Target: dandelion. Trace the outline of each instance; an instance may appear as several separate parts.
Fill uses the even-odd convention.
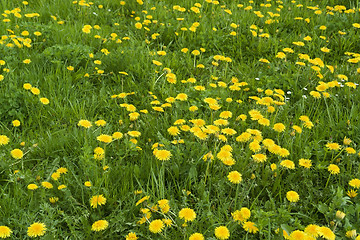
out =
[[[299,165],[303,167],[308,169],[311,168],[312,165],[311,160],[307,159],[299,159]]]
[[[19,127],[20,125],[20,121],[18,120],[14,120],[13,122],[12,120],[12,125],[15,127]]]
[[[344,219],[344,218],[346,214],[343,212],[338,210],[336,213],[336,218],[340,220]]]
[[[40,102],[45,105],[48,105],[50,101],[48,100],[50,99],[44,98],[40,98]]]
[[[13,149],[11,152],[11,156],[15,159],[19,159],[23,158],[24,155],[22,150],[18,149]]]
[[[256,155],[252,155],[253,160],[258,163],[261,163],[266,161],[267,160],[267,156],[264,154],[254,154]]]
[[[0,146],[3,145],[7,145],[9,143],[10,139],[5,135],[0,135]]]
[[[254,234],[258,232],[259,229],[256,227],[255,223],[249,221],[244,223],[243,222],[243,226],[244,230],[250,233],[254,233]]]
[[[183,93],[179,93],[176,97],[176,99],[182,101],[186,101],[188,98],[187,94]]]
[[[135,205],[137,206],[150,198],[150,196],[146,196],[137,201]]]
[[[39,187],[35,184],[30,184],[26,187],[30,190],[35,190]]]
[[[297,192],[293,191],[289,191],[286,193],[286,197],[289,202],[295,202],[299,201],[299,196]]]
[[[102,194],[100,195],[93,196],[90,200],[90,203],[91,207],[96,208],[97,208],[97,206],[105,205],[106,201],[106,199]]]
[[[319,227],[319,235],[324,238],[328,240],[335,240],[335,234],[327,227]]]
[[[50,183],[45,181],[46,182],[43,182],[41,183],[42,187],[46,188],[47,189],[52,189],[53,187],[54,186]]]
[[[5,226],[0,226],[0,238],[5,238],[10,237],[10,236],[12,232],[12,231],[9,227]]]
[[[358,195],[357,190],[352,189],[348,191],[347,190],[347,195],[352,198],[356,197]]]
[[[120,132],[115,132],[112,134],[112,138],[116,140],[119,139],[121,139],[123,136],[124,135]]]
[[[205,240],[204,236],[202,235],[204,234],[199,233],[196,233],[192,234],[189,238],[189,240]]]
[[[172,155],[170,151],[166,150],[156,150],[154,154],[157,159],[161,161],[166,161],[170,160],[170,159]]]
[[[78,122],[78,126],[80,126],[86,128],[90,128],[92,125],[90,121],[86,120],[81,120]]]
[[[196,214],[194,210],[189,208],[184,208],[179,211],[179,217],[180,219],[184,219],[186,221],[184,222],[192,221],[196,218]]]
[[[360,180],[358,179],[353,179],[349,181],[349,185],[352,187],[359,189],[360,187]]]
[[[224,240],[229,238],[230,237],[230,233],[227,227],[225,226],[220,226],[215,228],[215,234],[216,238],[221,239],[219,240]]]
[[[235,221],[244,222],[246,221],[250,218],[251,214],[250,210],[248,208],[244,207],[239,210],[237,210],[231,214],[234,220]]]
[[[335,175],[340,173],[340,169],[337,165],[333,164],[331,164],[328,166],[328,170],[331,174]]]
[[[92,185],[90,181],[86,181],[85,183],[84,181],[84,185],[87,187],[91,187]]]
[[[91,230],[94,231],[100,231],[105,230],[108,226],[109,225],[108,221],[104,220],[99,220],[95,222],[92,225]]]
[[[180,132],[180,131],[177,127],[173,126],[167,129],[167,130],[170,135],[175,136],[179,134]]]
[[[127,134],[132,137],[137,137],[141,136],[141,133],[138,131],[128,131]]]
[[[316,225],[312,224],[308,225],[304,230],[304,232],[308,234],[308,235],[312,237],[317,238],[319,234],[319,229],[320,227]]]
[[[158,220],[152,220],[154,221],[150,222],[149,226],[149,230],[153,233],[158,233],[162,232],[163,228],[164,228],[164,224],[162,220],[156,219]]]
[[[60,173],[56,172],[54,172],[53,174],[52,172],[51,178],[56,181],[60,178]]]
[[[273,129],[277,132],[283,132],[285,129],[285,125],[281,123],[276,123],[275,125],[274,123]]]
[[[280,165],[286,168],[291,169],[295,169],[295,165],[293,161],[289,160],[284,160],[280,162]]]
[[[97,140],[104,143],[108,143],[112,142],[112,136],[107,135],[103,134],[99,136],[98,135]]]
[[[28,64],[32,63],[31,62],[31,60],[30,59],[27,59],[23,60],[23,63]]]
[[[138,238],[136,234],[137,233],[130,232],[130,233],[126,235],[126,240],[137,240]]]
[[[330,150],[339,150],[340,149],[340,145],[337,143],[327,143],[325,146]]]
[[[27,235],[30,237],[34,237],[43,236],[45,233],[47,229],[46,230],[46,225],[44,223],[36,222],[29,226],[28,228]]]
[[[227,177],[230,182],[235,184],[239,184],[242,180],[242,175],[237,171],[233,171],[229,172],[229,173]]]
[[[35,95],[39,95],[40,94],[40,90],[38,88],[32,87],[31,87],[30,91]]]
[[[98,126],[105,126],[106,125],[106,121],[104,120],[99,120],[95,122],[95,125]]]

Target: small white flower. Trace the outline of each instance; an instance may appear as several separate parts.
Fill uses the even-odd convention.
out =
[[[287,91],[287,94],[292,94],[292,92],[291,91]]]
[[[305,87],[302,89],[307,90],[309,90]]]
[[[260,80],[260,78],[255,78],[255,80]]]
[[[303,98],[306,99],[307,99],[307,96],[306,95],[302,95]]]

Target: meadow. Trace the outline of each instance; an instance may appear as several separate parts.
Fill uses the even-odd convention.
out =
[[[263,239],[311,240],[316,239],[360,239],[360,199],[358,193],[360,186],[360,132],[358,84],[360,80],[360,10],[357,1],[346,0],[236,0],[186,0],[180,1],[116,0],[0,0],[0,45],[0,239],[154,239],[194,240]]]

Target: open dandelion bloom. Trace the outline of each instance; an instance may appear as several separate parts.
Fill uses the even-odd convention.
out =
[[[235,184],[239,184],[242,180],[242,175],[237,171],[231,171],[228,175],[227,177],[230,182]]]
[[[234,220],[234,221],[243,222],[244,222],[250,218],[251,214],[250,210],[248,208],[244,207],[239,210],[237,210],[231,214]]]
[[[86,128],[90,128],[92,125],[90,121],[86,120],[81,120],[78,122],[78,126],[80,126]]]
[[[34,190],[38,188],[39,187],[35,184],[30,184],[26,187],[30,190]]]
[[[126,240],[137,240],[138,238],[136,234],[136,233],[131,232],[127,235],[126,236]]]
[[[289,202],[295,202],[299,201],[299,196],[297,192],[293,191],[288,191],[286,195],[286,199],[287,198]]]
[[[3,145],[7,145],[9,143],[10,139],[5,135],[0,135],[0,146]]]
[[[90,200],[90,203],[91,207],[96,208],[97,208],[97,206],[105,205],[106,201],[106,199],[102,194],[100,195],[93,196]]]
[[[24,155],[22,150],[18,149],[15,149],[11,151],[11,156],[16,159],[21,159],[23,156]]]
[[[103,134],[101,134],[101,135],[97,137],[97,140],[101,142],[108,143],[112,142],[112,136],[107,135]]]
[[[250,233],[254,233],[254,234],[259,230],[256,226],[255,223],[248,221],[249,222],[244,222],[243,225],[244,230]]]
[[[170,160],[170,159],[172,155],[170,151],[166,150],[157,150],[153,152],[155,153],[154,154],[157,159],[161,161],[166,161]]]
[[[200,233],[196,233],[192,234],[189,238],[189,240],[204,240],[205,239],[203,235]]]
[[[108,226],[109,225],[108,221],[104,220],[99,220],[95,222],[92,225],[91,230],[94,231],[100,231],[105,230]]]
[[[328,240],[335,240],[335,235],[331,230],[330,228],[326,227],[319,227],[319,230],[318,231],[320,236]]]
[[[5,238],[10,237],[10,236],[12,232],[12,231],[9,227],[5,226],[0,226],[0,238]]]
[[[46,225],[44,223],[36,222],[29,226],[28,228],[27,235],[30,237],[34,237],[43,236],[45,234],[46,230]]]
[[[358,179],[353,179],[349,181],[349,185],[352,187],[359,189],[360,187],[360,180]]]
[[[150,222],[149,226],[149,230],[153,233],[158,233],[162,232],[163,228],[164,228],[164,224],[162,220],[156,219],[158,220],[152,220],[154,221]]]
[[[328,166],[328,170],[330,173],[335,175],[340,173],[340,169],[337,165],[333,164],[331,164]]]
[[[216,238],[221,239],[219,240],[224,240],[229,238],[230,237],[230,233],[227,227],[225,226],[220,226],[216,228],[215,229],[215,234]]]
[[[47,181],[41,183],[42,187],[46,188],[47,189],[52,189],[53,187],[53,185],[49,182],[45,182]]]
[[[196,218],[196,214],[195,211],[189,208],[184,208],[179,211],[179,217],[180,219],[184,219],[186,221],[184,222],[192,221]]]

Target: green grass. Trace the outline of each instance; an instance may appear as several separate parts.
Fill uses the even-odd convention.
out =
[[[357,40],[360,30],[356,26],[360,13],[355,1],[221,1],[219,5],[214,1],[147,1],[127,1],[121,6],[120,1],[96,0],[90,6],[80,6],[81,1],[55,1],[34,0],[25,5],[20,1],[3,0],[0,4],[2,15],[0,23],[0,59],[5,61],[0,73],[4,78],[0,83],[0,226],[7,226],[13,231],[8,239],[30,239],[28,228],[35,222],[45,223],[46,229],[41,239],[131,239],[129,233],[135,233],[138,239],[197,239],[191,234],[200,233],[207,239],[283,239],[285,234],[292,234],[290,239],[303,239],[294,235],[306,233],[310,224],[318,225],[317,239],[333,239],[324,231],[331,230],[339,240],[351,236],[351,230],[360,231],[358,196],[349,194],[350,190],[358,192],[360,171],[359,159],[360,123],[358,118],[360,95],[358,91],[360,68],[358,62],[352,63],[348,59],[359,59]],[[172,225],[163,228],[158,234],[148,229],[152,221],[166,218],[172,220]],[[189,207],[196,212],[196,219],[185,224],[178,211]],[[107,144],[96,139],[103,134],[110,135],[120,131],[124,136]],[[227,125],[218,125],[218,130],[211,131],[224,110],[232,113]],[[233,212],[247,207],[252,215],[243,221],[235,221]],[[230,146],[234,164],[230,166],[218,153]],[[289,151],[289,155],[282,155],[266,146],[266,139]],[[106,203],[93,208],[89,200],[96,195],[104,195]],[[243,178],[238,185],[228,180],[228,173],[237,170]],[[104,230],[94,231],[93,222],[105,219],[109,225]],[[161,161],[156,154],[157,149],[171,152],[169,160]],[[227,226],[231,237],[215,235],[218,226]],[[166,198],[171,211],[163,213],[158,202]],[[183,118],[191,130],[187,132],[173,122]],[[291,203],[286,196],[290,190],[299,194],[299,200]],[[238,136],[245,132],[253,132],[250,141],[239,141]],[[25,82],[40,90],[39,96],[24,88]],[[217,99],[218,111],[205,102],[205,98]],[[203,119],[207,128],[196,128],[192,120]],[[311,159],[312,166],[308,169],[300,165],[300,159]],[[254,154],[264,154],[267,158],[262,164],[253,159]],[[55,181],[53,174],[61,167],[68,170]],[[294,170],[281,165],[286,158],[295,164]],[[259,140],[260,152],[253,152],[250,143]],[[331,164],[338,165],[340,172],[333,175],[328,169]],[[91,122],[91,128],[80,127],[78,122],[85,119]],[[285,126],[285,131],[277,132],[272,128],[278,122]],[[173,125],[180,129],[179,135],[171,135],[168,130]],[[244,222],[255,224],[254,234],[243,226]],[[25,156],[17,157],[10,154],[13,149],[20,149]],[[94,150],[99,146],[106,152],[102,157],[96,156]],[[307,128],[300,116],[307,116],[313,125]],[[173,85],[167,79],[170,71],[177,76]],[[339,143],[339,150],[330,150],[328,143]],[[140,114],[136,120],[131,120],[129,114],[134,111]],[[236,131],[235,135],[225,135],[226,127]],[[53,189],[45,189],[42,182],[51,182]],[[329,97],[325,98],[320,89],[324,84]],[[101,119],[106,121],[106,126],[97,126],[95,122]],[[181,101],[178,96],[181,92],[187,94],[187,100]],[[336,217],[337,210],[346,213],[343,219]],[[83,31],[85,25],[91,25],[90,34]],[[293,125],[300,126],[302,133],[294,132]],[[133,138],[130,131],[139,131],[141,135]],[[28,184],[36,184],[39,189],[29,190]],[[146,195],[150,197],[139,205],[135,204]],[[275,57],[280,52],[286,53],[285,59]],[[20,120],[20,127],[13,126],[12,120]],[[47,98],[50,104],[42,104],[39,98]],[[258,110],[261,115],[251,116],[251,110]],[[269,126],[262,124],[258,119],[269,120]],[[5,230],[0,228],[0,237],[6,237]],[[137,22],[143,23],[141,29],[134,27]],[[194,86],[203,86],[205,91],[196,90]],[[29,13],[39,13],[34,17],[25,17]],[[158,55],[157,51],[166,51],[166,56]],[[299,54],[307,54],[309,59],[300,58]],[[247,117],[243,121],[237,117],[242,114]],[[199,13],[192,7],[200,4]],[[201,53],[195,57],[192,50],[197,50]],[[163,112],[153,109],[162,105]],[[199,108],[193,112],[188,109],[192,106]],[[26,58],[31,60],[30,64],[22,63]],[[161,62],[161,66],[154,65],[153,60]],[[28,31],[30,36],[22,36],[23,31]],[[301,40],[305,46],[294,45]],[[352,140],[345,145],[344,137]],[[67,185],[64,189],[58,190],[59,185]],[[90,180],[92,187],[84,186]],[[338,9],[343,4],[346,11]],[[344,82],[340,75],[348,77]],[[310,35],[311,41],[303,40]],[[271,105],[274,111],[267,111]]]

